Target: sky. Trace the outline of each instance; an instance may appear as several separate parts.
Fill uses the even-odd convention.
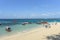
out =
[[[26,18],[60,18],[60,0],[0,0],[0,19],[13,19],[17,18],[18,19],[23,18],[21,19]]]

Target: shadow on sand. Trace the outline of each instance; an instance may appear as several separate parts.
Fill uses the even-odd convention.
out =
[[[52,36],[47,36],[47,39],[50,40],[60,40],[60,35],[56,35]]]

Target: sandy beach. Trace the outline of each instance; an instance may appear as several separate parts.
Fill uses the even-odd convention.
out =
[[[4,37],[0,37],[0,40],[47,40],[47,38],[46,37],[51,35],[55,35],[60,33],[60,23],[58,22],[55,26],[55,23],[52,23],[50,24],[51,28],[48,28],[42,27],[31,30],[27,32],[14,34],[14,35]],[[52,24],[53,24],[53,25],[52,26]]]

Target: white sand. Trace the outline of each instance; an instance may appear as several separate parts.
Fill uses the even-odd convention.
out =
[[[9,36],[0,38],[0,40],[47,40],[47,38],[45,37],[52,35],[59,34],[60,32],[60,23],[56,24],[58,25],[53,25],[55,24],[51,25],[51,28],[44,28],[46,27],[37,28],[33,30],[23,33],[20,33]]]

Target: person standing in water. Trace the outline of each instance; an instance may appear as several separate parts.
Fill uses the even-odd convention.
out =
[[[6,31],[11,32],[11,28],[8,26],[6,26]]]

